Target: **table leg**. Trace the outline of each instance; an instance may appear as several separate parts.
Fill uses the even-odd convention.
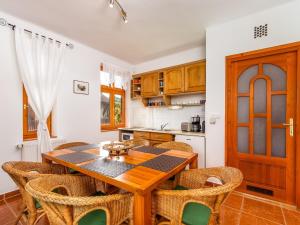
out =
[[[198,157],[192,161],[189,166],[190,169],[197,169],[198,167]]]
[[[151,225],[152,221],[151,214],[152,205],[151,200],[151,192],[148,192],[143,194],[137,193],[134,194],[134,225]]]

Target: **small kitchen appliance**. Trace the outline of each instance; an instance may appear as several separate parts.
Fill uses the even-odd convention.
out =
[[[182,122],[181,125],[181,131],[186,132],[190,132],[191,130],[192,124],[188,122]]]
[[[193,117],[192,118],[192,127],[191,131],[194,132],[199,132],[201,131],[201,127],[200,116],[198,115]]]

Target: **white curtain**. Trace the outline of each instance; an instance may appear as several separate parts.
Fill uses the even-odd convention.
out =
[[[66,43],[57,44],[56,40],[51,40],[47,37],[45,38],[40,35],[30,34],[23,29],[16,26],[15,31],[15,41],[18,64],[19,64],[20,75],[24,85],[28,97],[29,103],[33,110],[39,122],[37,129],[38,145],[39,153],[43,153],[52,150],[49,131],[47,125],[47,119],[52,109],[57,96],[62,67],[62,62],[65,49]]]
[[[114,83],[115,83],[115,86],[127,90],[128,86],[129,86],[128,83],[130,80],[130,71],[108,63],[103,63],[103,72],[108,74],[108,78],[105,74],[101,75],[104,77],[101,77],[101,83],[106,85],[110,85]]]

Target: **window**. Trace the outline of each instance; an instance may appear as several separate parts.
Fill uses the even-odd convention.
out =
[[[101,85],[101,129],[104,130],[114,130],[121,127],[125,127],[125,90],[124,90],[120,88],[115,88],[114,85],[112,86]]]
[[[32,140],[37,138],[37,131],[38,121],[35,116],[35,114],[31,107],[28,103],[28,98],[24,86],[23,88],[23,140]],[[52,116],[51,113],[47,121],[48,127],[50,134],[52,134]]]

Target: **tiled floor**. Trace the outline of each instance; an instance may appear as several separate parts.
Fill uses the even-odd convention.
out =
[[[293,207],[286,206],[286,205],[274,202],[268,201],[262,201],[253,197],[236,192],[231,194],[222,207],[221,212],[221,225],[290,225],[300,225],[300,211],[296,211]],[[20,211],[21,207],[21,201],[20,196],[15,196],[8,199],[0,201],[0,225],[12,225],[17,215]],[[48,224],[46,219],[42,219],[37,225],[46,225]],[[26,225],[26,222],[19,222],[19,225]]]
[[[280,225],[300,225],[300,211],[297,211],[294,207],[283,204],[276,202],[266,200],[258,199],[258,198],[236,192],[233,192],[229,197],[223,205],[221,212],[221,219],[222,225]]]

